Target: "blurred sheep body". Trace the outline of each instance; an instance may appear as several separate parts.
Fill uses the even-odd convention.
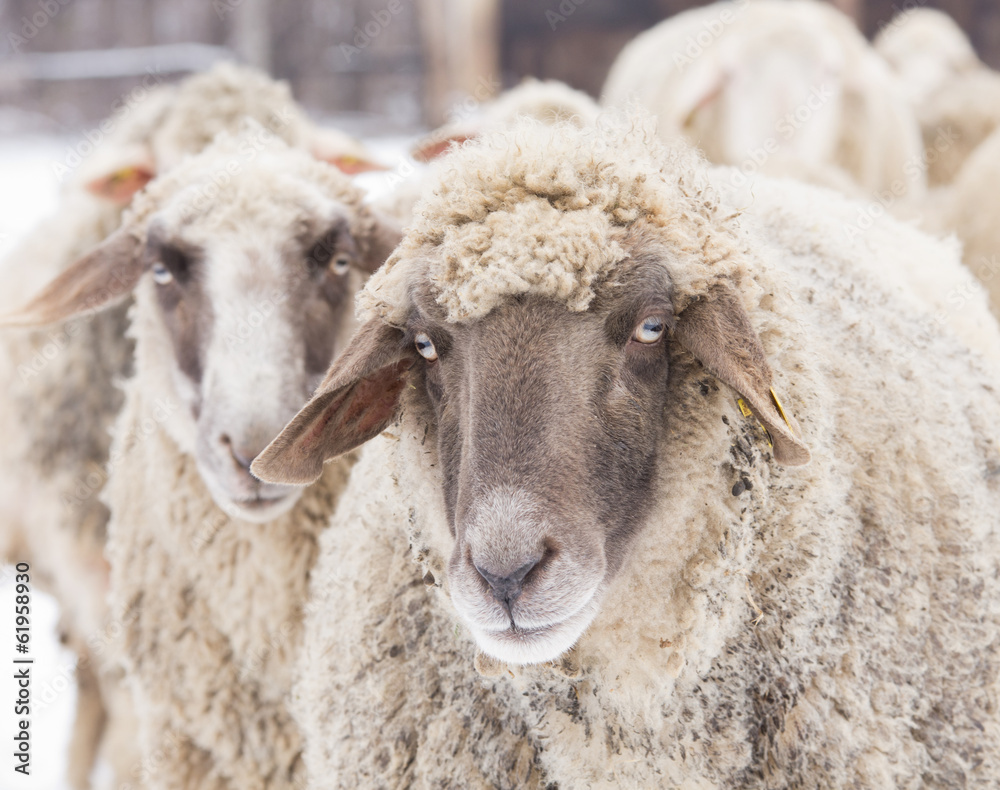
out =
[[[700,148],[711,161],[767,173],[788,158],[808,166],[824,165],[845,171],[867,194],[889,190],[898,197],[923,192],[925,181],[919,127],[891,72],[845,15],[827,4],[808,0],[735,0],[689,10],[658,24],[629,43],[613,64],[603,90],[602,105],[624,107],[635,100],[659,117],[659,134],[665,139],[681,134]]]
[[[708,169],[687,150],[649,154],[649,131],[553,129],[524,124],[451,154],[395,254],[358,297],[363,326],[310,403],[253,464],[257,476],[282,483],[319,475],[323,460],[357,444],[351,423],[337,411],[358,382],[401,359],[397,422],[364,448],[319,551],[295,700],[312,786],[684,788],[899,787],[993,786],[1000,777],[1000,723],[997,712],[1000,630],[1000,405],[997,377],[949,331],[930,325],[884,260],[944,249],[918,231],[883,215],[861,239],[844,236],[858,205],[825,189],[761,178],[745,193],[731,189],[731,169]],[[578,642],[546,666],[489,657],[499,649],[457,605],[455,509],[449,478],[492,468],[469,447],[457,471],[440,423],[460,402],[430,408],[431,374],[409,340],[434,311],[453,339],[439,342],[434,382],[456,381],[448,366],[497,363],[449,357],[477,325],[543,300],[582,316],[629,286],[632,268],[666,273],[674,318],[665,352],[670,361],[651,504],[619,570]],[[785,409],[760,397],[760,387],[712,358],[701,341],[717,328],[748,326],[770,364]],[[564,415],[564,427],[609,419],[605,414]],[[769,443],[736,396],[745,398],[774,441]],[[557,455],[564,465],[582,456],[568,441]],[[474,391],[498,384],[474,366]],[[699,317],[718,308],[734,315],[713,325]],[[572,360],[580,353],[557,335],[551,342]],[[560,355],[555,353],[531,370],[544,377]],[[529,352],[506,345],[513,370]],[[544,442],[552,427],[532,423],[531,434]],[[587,444],[585,460],[604,450]]]
[[[928,180],[931,187],[951,183],[974,149],[1000,124],[1000,76],[980,61],[964,32],[946,13],[935,9],[917,8],[899,13],[876,37],[874,46],[896,72],[920,123],[926,155]]]
[[[955,21],[944,12],[936,9],[918,7],[900,13],[880,30],[873,43],[875,49],[900,77],[901,86],[910,102],[915,106],[921,105],[940,87],[954,77],[980,68],[981,64],[969,40]]]
[[[965,266],[978,278],[989,293],[993,313],[1000,321],[1000,224],[995,204],[996,184],[1000,174],[1000,129],[997,129],[972,152],[952,184],[944,188],[940,201],[926,213],[931,223],[940,231],[953,231],[962,242]],[[959,296],[968,290],[964,289]]]
[[[132,343],[126,336],[126,305],[41,330],[6,331],[0,343],[0,366],[9,384],[0,414],[0,429],[6,438],[0,456],[3,502],[0,514],[0,556],[11,562],[29,561],[40,585],[54,594],[62,609],[61,628],[68,643],[81,657],[80,671],[97,675],[81,685],[81,695],[94,694],[98,698],[81,702],[70,759],[70,779],[75,788],[87,788],[106,715],[100,697],[118,695],[120,702],[107,704],[124,712],[128,697],[114,690],[116,672],[93,655],[91,647],[103,652],[107,628],[112,625],[105,601],[108,571],[103,554],[108,512],[97,498],[106,480],[111,426],[124,401],[118,384],[131,373]],[[360,145],[338,131],[315,128],[294,101],[287,85],[247,68],[221,64],[176,86],[158,85],[110,118],[113,127],[104,143],[66,180],[57,213],[34,230],[3,262],[5,309],[22,303],[118,228],[125,205],[158,173],[166,172],[206,146],[219,131],[236,129],[246,116],[261,123],[261,142],[272,135],[354,170],[369,158]],[[130,726],[125,724],[126,733],[106,755],[118,773],[129,771],[139,759],[122,746]],[[116,727],[114,714],[106,726]]]

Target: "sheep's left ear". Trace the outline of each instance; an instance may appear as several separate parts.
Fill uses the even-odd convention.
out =
[[[402,332],[373,318],[359,329],[344,352],[334,361],[327,376],[312,398],[260,455],[252,463],[251,472],[260,479],[268,482],[296,485],[307,485],[320,476],[325,462],[351,450],[381,433],[394,418],[409,369],[418,358],[412,344],[404,344]]]
[[[772,437],[774,457],[777,462],[789,466],[804,465],[810,461],[810,452],[798,435],[800,431],[794,419],[779,401],[772,386],[772,373],[759,338],[737,296],[724,288],[717,288],[705,297],[691,303],[678,317],[674,333],[676,339],[714,375],[741,395]]]
[[[376,161],[360,142],[339,130],[326,128],[314,130],[309,141],[309,151],[315,158],[333,165],[347,175],[354,175],[371,171],[384,171],[390,168]]]

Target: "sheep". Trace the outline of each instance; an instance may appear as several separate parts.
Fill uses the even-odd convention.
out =
[[[997,710],[1000,579],[1000,380],[946,328],[931,327],[880,261],[940,248],[926,235],[883,214],[863,239],[843,234],[858,205],[829,190],[761,178],[747,191],[733,190],[728,169],[710,169],[686,147],[659,148],[646,121],[633,118],[588,129],[523,123],[452,152],[396,251],[358,295],[360,328],[310,401],[250,467],[258,478],[303,485],[322,473],[324,462],[367,442],[320,547],[295,696],[312,786],[714,788],[994,786],[1000,776],[1000,720]]]
[[[939,88],[957,75],[977,70],[981,64],[971,44],[963,31],[947,13],[936,9],[918,7],[901,12],[879,31],[873,41],[873,46],[900,78],[901,86],[907,99],[915,106],[919,106]]]
[[[927,160],[927,175],[930,186],[950,184],[972,152],[1000,123],[1000,112],[996,109],[1000,99],[1000,76],[980,61],[966,35],[946,13],[932,9],[917,8],[900,13],[875,37],[874,46],[899,76],[920,123]]]
[[[130,334],[135,343],[135,374],[124,386],[125,405],[115,424],[104,498],[111,512],[107,552],[111,567],[110,608],[123,614],[122,658],[136,705],[144,756],[160,763],[156,771],[138,765],[130,778],[154,788],[290,786],[298,769],[299,738],[285,709],[306,586],[318,532],[325,526],[349,466],[348,460],[331,467],[320,483],[305,490],[259,484],[248,474],[249,462],[310,393],[354,324],[348,302],[364,276],[381,264],[399,237],[398,227],[362,204],[362,193],[333,168],[275,138],[261,146],[262,127],[253,124],[238,136],[224,133],[203,152],[154,180],[135,200],[120,229],[67,270],[26,307],[6,317],[6,323],[43,324],[105,306],[134,291]]]
[[[868,193],[890,191],[898,197],[922,193],[926,189],[919,127],[893,75],[846,16],[828,4],[809,0],[734,0],[689,10],[667,19],[630,42],[614,62],[603,88],[601,103],[607,107],[624,107],[636,101],[658,116],[661,137],[686,136],[714,163],[739,165],[745,170],[767,172],[788,167],[784,160],[800,163],[806,177],[816,165],[843,171]]]
[[[941,190],[940,198],[932,205],[924,204],[923,222],[938,232],[955,232],[963,244],[965,264],[988,290],[994,315],[1000,320],[1000,231],[997,227],[997,212],[995,208],[995,184],[1000,175],[1000,129],[993,132],[970,156],[951,185]]]
[[[521,116],[528,116],[547,123],[569,121],[578,125],[588,125],[596,121],[600,108],[591,97],[556,80],[541,81],[528,77],[517,86],[479,108],[479,113],[456,118],[418,141],[413,148],[413,158],[424,162],[432,160],[444,153],[453,144],[476,138],[483,133],[507,126]]]
[[[127,305],[122,304],[90,318],[39,331],[6,333],[0,343],[0,367],[9,383],[0,423],[5,440],[0,457],[0,558],[10,562],[29,560],[41,587],[54,594],[62,609],[61,630],[80,658],[81,695],[96,694],[79,705],[70,759],[70,779],[75,788],[87,788],[108,706],[122,712],[109,717],[109,728],[119,719],[128,733],[127,696],[114,692],[116,672],[99,664],[88,642],[100,647],[105,631],[116,624],[118,614],[106,611],[107,567],[103,556],[107,511],[98,500],[110,444],[109,428],[123,401],[115,382],[129,374],[133,348],[125,336]],[[23,302],[119,227],[124,209],[136,193],[154,178],[204,148],[220,130],[236,130],[244,117],[256,118],[271,133],[351,173],[379,167],[361,145],[336,130],[315,128],[295,102],[287,85],[246,67],[223,64],[176,85],[157,85],[118,109],[101,127],[108,132],[103,144],[66,179],[58,212],[29,235],[2,264],[5,286],[2,307],[9,309]],[[130,769],[136,758],[119,745],[103,750],[118,772]]]

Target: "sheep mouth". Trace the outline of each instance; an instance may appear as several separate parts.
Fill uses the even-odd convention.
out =
[[[272,496],[255,496],[242,499],[231,499],[226,509],[231,515],[244,520],[259,523],[264,523],[272,520],[282,515],[291,509],[299,499],[302,490],[298,489]]]
[[[522,665],[553,661],[574,646],[580,637],[594,619],[600,607],[599,595],[593,595],[585,605],[563,620],[543,626],[531,627],[518,626],[513,620],[508,628],[493,630],[471,627],[478,646],[486,653],[508,663]]]

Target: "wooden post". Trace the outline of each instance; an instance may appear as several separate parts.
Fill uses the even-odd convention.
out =
[[[471,97],[478,102],[490,97],[491,87],[500,83],[500,61],[499,0],[421,0],[418,7],[424,53],[425,71],[424,111],[427,122],[435,126],[443,122],[449,109],[456,100]]]
[[[271,51],[270,0],[242,0],[232,11],[232,23],[231,46],[245,63],[269,73],[272,65]]]

